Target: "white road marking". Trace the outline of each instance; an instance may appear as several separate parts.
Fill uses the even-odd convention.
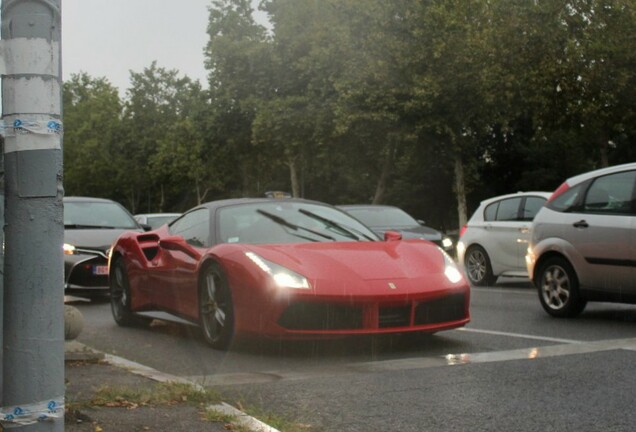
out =
[[[471,291],[481,292],[503,294],[501,293],[510,294],[521,294],[531,296],[535,296],[538,294],[534,288],[525,288],[503,287],[499,288],[493,287],[487,288],[489,287],[471,287]]]
[[[279,371],[269,371],[250,373],[234,373],[187,377],[191,381],[203,386],[228,386],[248,384],[261,384],[270,382],[314,379],[359,373],[371,373],[388,371],[422,369],[428,368],[499,362],[517,360],[534,360],[569,355],[576,355],[615,350],[625,350],[636,351],[636,338],[586,342],[580,341],[569,341],[556,345],[490,352],[449,354],[443,356],[411,358],[368,362],[354,363],[326,368],[314,371],[301,372]]]
[[[574,340],[532,335],[515,333],[496,331],[491,330],[477,329],[464,327],[455,330],[466,332],[469,332],[486,334],[526,339],[537,340],[566,344],[576,344],[583,343],[583,341]]]

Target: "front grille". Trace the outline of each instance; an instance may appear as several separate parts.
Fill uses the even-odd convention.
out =
[[[93,270],[94,266],[107,266],[108,261],[100,256],[96,256],[95,258],[78,263],[71,269],[71,273],[67,281],[68,285],[76,287],[108,287],[108,275],[97,275],[93,274]]]
[[[410,324],[411,306],[404,306],[402,307],[381,307],[379,310],[379,328],[386,328],[407,326]]]
[[[363,311],[361,307],[352,306],[304,302],[300,302],[292,304],[286,309],[278,320],[278,324],[283,327],[292,330],[349,330],[362,328],[363,316]]]
[[[466,317],[465,310],[465,294],[456,294],[418,304],[415,311],[414,324],[419,325],[433,324],[442,322],[460,320]]]

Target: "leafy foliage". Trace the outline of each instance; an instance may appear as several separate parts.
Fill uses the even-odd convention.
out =
[[[261,0],[260,7],[269,16],[269,24],[257,23],[249,0],[214,0],[210,2],[209,41],[204,49],[209,81],[206,86],[153,64],[141,72],[131,72],[131,85],[122,99],[106,79],[75,75],[64,86],[66,194],[98,195],[119,200],[133,211],[181,211],[206,200],[243,196],[261,196],[267,190],[289,190],[295,195],[338,204],[361,202],[391,203],[440,228],[453,229],[486,197],[521,190],[552,190],[568,176],[597,167],[634,160],[636,80],[636,3],[632,0],[391,0]]]

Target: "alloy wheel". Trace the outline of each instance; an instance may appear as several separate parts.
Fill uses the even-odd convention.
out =
[[[121,319],[123,316],[126,309],[128,300],[127,297],[127,292],[124,272],[122,266],[118,264],[115,266],[113,282],[111,288],[111,304],[115,317]]]
[[[542,278],[541,291],[545,304],[550,308],[556,310],[561,310],[567,305],[570,297],[571,289],[570,279],[566,271],[561,266],[553,265],[546,268]]]
[[[205,280],[205,284],[202,295],[201,308],[201,312],[204,330],[209,339],[214,341],[220,338],[222,332],[226,325],[227,303],[224,299],[218,276],[214,271],[209,271],[206,275]]]

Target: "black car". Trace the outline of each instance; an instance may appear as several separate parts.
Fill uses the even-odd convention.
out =
[[[65,294],[89,297],[103,295],[107,295],[109,290],[108,277],[108,256],[111,246],[121,233],[128,230],[143,231],[141,226],[125,208],[116,202],[106,199],[86,197],[64,197],[64,246]]]
[[[382,237],[387,230],[399,231],[404,239],[415,238],[428,240],[437,244],[445,251],[451,253],[453,249],[453,241],[442,233],[432,228],[425,225],[423,221],[417,220],[401,209],[397,207],[384,205],[341,205],[337,207],[348,213],[365,224]]]

